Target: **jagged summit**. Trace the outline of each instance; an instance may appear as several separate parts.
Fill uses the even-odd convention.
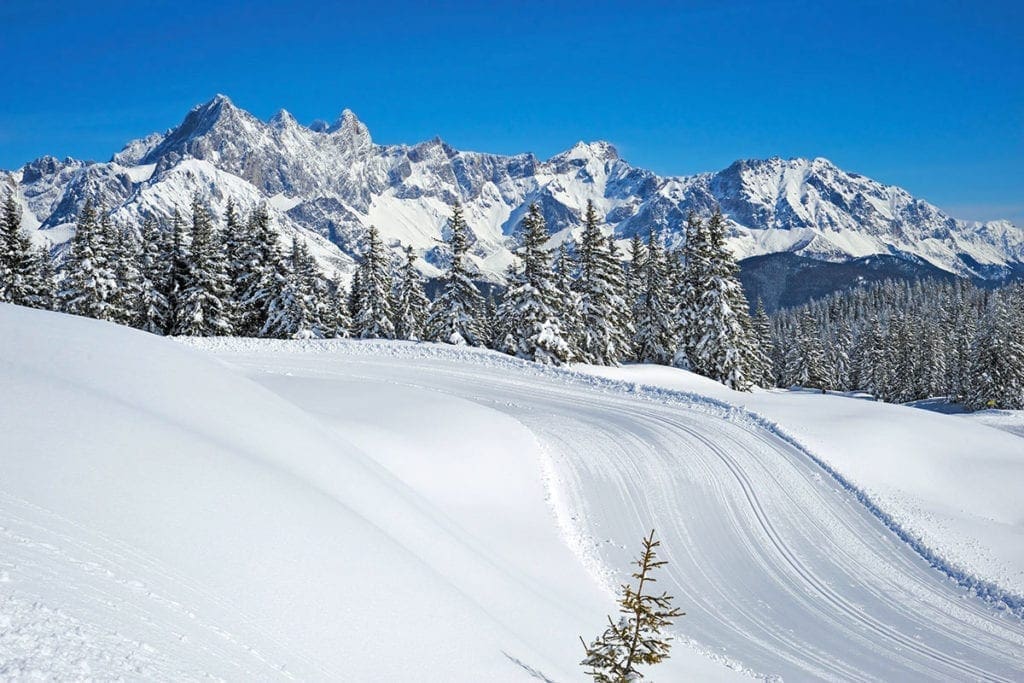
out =
[[[593,159],[599,161],[613,161],[621,159],[615,146],[608,142],[604,141],[585,142],[581,140],[575,144],[572,148],[553,157],[552,161],[559,159],[571,160],[576,159]]]
[[[366,226],[375,224],[388,242],[401,241],[418,250],[425,274],[434,275],[437,246],[450,202],[461,201],[473,236],[473,258],[483,277],[499,282],[512,259],[510,237],[529,202],[539,203],[552,233],[562,239],[580,224],[580,212],[591,199],[620,239],[655,229],[680,244],[687,212],[707,213],[720,205],[730,222],[730,243],[739,258],[786,251],[817,259],[839,261],[881,254],[917,259],[957,274],[997,278],[1024,263],[1024,233],[1006,220],[980,223],[957,220],[906,191],[839,168],[825,158],[740,159],[722,171],[683,177],[663,177],[625,162],[608,141],[580,142],[544,162],[527,153],[510,156],[457,150],[438,137],[413,145],[375,145],[366,125],[348,108],[330,125],[320,120],[303,127],[284,109],[266,122],[235,106],[227,96],[219,95],[191,109],[175,128],[130,142],[106,164],[43,157],[0,179],[19,183],[22,202],[42,228],[37,238],[58,245],[71,235],[69,223],[88,196],[125,222],[178,206],[186,208],[196,192],[219,212],[230,194],[242,209],[266,202],[284,233],[309,236],[317,242],[321,262],[347,269]]]

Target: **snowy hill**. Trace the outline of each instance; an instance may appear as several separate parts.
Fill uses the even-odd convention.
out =
[[[583,680],[577,636],[597,634],[644,530],[656,526],[669,564],[659,582],[688,614],[676,623],[672,659],[650,672],[653,680],[733,680],[744,672],[789,679],[898,680],[1019,680],[1024,673],[1022,558],[1014,541],[1024,509],[1013,485],[1021,477],[1020,437],[959,418],[837,397],[769,393],[738,395],[684,372],[622,368],[622,382],[531,364],[491,352],[403,342],[166,339],[97,321],[0,304],[0,420],[5,474],[0,482],[0,678],[193,678],[339,680]],[[742,399],[783,427],[730,405]],[[920,535],[931,551],[907,542]]]
[[[125,223],[143,214],[185,207],[196,191],[219,213],[229,195],[244,208],[267,201],[285,234],[315,234],[315,252],[324,266],[346,269],[365,226],[375,224],[386,240],[411,244],[425,258],[421,263],[426,275],[435,275],[436,247],[452,201],[462,201],[475,242],[473,255],[482,277],[499,283],[510,260],[510,236],[529,202],[538,201],[557,240],[579,225],[581,208],[592,199],[621,239],[656,228],[678,243],[688,211],[706,212],[719,204],[731,220],[731,244],[738,258],[785,252],[835,262],[882,253],[925,263],[959,275],[987,278],[1003,277],[1024,263],[1024,231],[1004,220],[980,223],[957,220],[901,189],[841,170],[825,159],[741,160],[719,172],[686,177],[663,177],[630,165],[606,142],[582,143],[545,161],[528,154],[509,156],[455,150],[438,138],[411,146],[374,144],[367,127],[346,109],[333,125],[303,126],[283,109],[267,123],[234,106],[227,97],[219,96],[193,109],[176,128],[129,143],[106,164],[42,157],[5,176],[8,183],[20,183],[21,200],[31,214],[26,223],[40,228],[37,239],[58,245],[70,237],[71,223],[86,197],[92,197]]]

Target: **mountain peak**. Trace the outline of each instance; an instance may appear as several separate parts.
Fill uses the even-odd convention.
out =
[[[611,143],[604,141],[600,141],[586,142],[581,140],[568,150],[556,156],[555,158],[564,160],[585,159],[594,159],[600,161],[612,161],[620,159],[617,149]]]
[[[352,146],[358,148],[367,147],[371,145],[372,141],[368,129],[349,108],[345,108],[334,123],[325,131],[329,134],[352,141]]]
[[[276,129],[282,129],[296,127],[299,125],[297,121],[291,113],[282,108],[269,120],[269,125]]]

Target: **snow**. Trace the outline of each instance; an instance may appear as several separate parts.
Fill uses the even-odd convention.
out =
[[[286,212],[298,205],[304,201],[298,197],[289,197],[283,193],[279,193],[269,198],[267,203],[275,209],[281,212]]]
[[[583,680],[579,640],[599,634],[642,535],[655,526],[668,564],[658,582],[687,614],[676,622],[672,658],[651,671],[652,680],[725,680],[749,673],[791,679],[1020,679],[1024,672],[1024,622],[946,575],[850,488],[817,462],[847,465],[843,442],[864,431],[860,399],[763,392],[750,396],[795,421],[780,426],[729,405],[739,396],[692,375],[662,368],[619,368],[620,380],[600,379],[591,368],[553,369],[481,350],[402,342],[323,340],[164,339],[90,320],[0,305],[0,430],[6,437],[0,497],[0,621],[16,626],[0,635],[0,677],[307,679],[380,680]],[[1001,440],[1020,438],[954,417],[933,414],[997,451],[975,461],[981,478],[993,476]],[[815,404],[844,400],[852,425],[813,429]],[[879,476],[912,495],[922,466],[911,448],[908,465]],[[939,430],[927,412],[904,408],[883,417]],[[967,504],[1008,515],[1010,503],[970,496]],[[791,435],[806,428],[807,450]],[[675,389],[643,388],[643,384],[678,384]],[[900,433],[888,420],[877,429]]]
[[[125,172],[133,183],[141,183],[149,180],[152,176],[158,164],[152,163],[150,164],[138,165],[127,168]]]
[[[807,391],[760,391],[749,394],[735,392],[710,380],[679,369],[655,366],[630,365],[617,368],[582,367],[588,373],[642,385],[701,394],[747,410],[777,424],[859,489],[904,530],[949,564],[951,572],[973,575],[981,583],[995,585],[1017,596],[1019,606],[1024,607],[1024,545],[1019,541],[1024,528],[1024,501],[1018,492],[1024,477],[1024,447],[1020,439],[981,425],[1001,423],[1008,432],[1024,422],[1017,411],[988,411],[970,416],[955,416],[846,396]]]
[[[959,416],[966,420],[990,426],[1024,438],[1024,411],[1016,410],[983,410],[972,413],[967,413]]]
[[[174,342],[105,323],[2,305],[0,311],[1,432],[5,435],[3,483],[0,487],[0,633],[0,678],[180,678],[386,680],[533,680],[527,667],[559,680],[578,678],[579,636],[599,627],[613,602],[560,539],[543,483],[542,451],[525,427],[496,410],[419,389],[351,378],[342,387],[322,376],[295,380],[259,372],[266,388],[211,358]],[[731,671],[681,647],[675,666],[709,680],[730,679]]]

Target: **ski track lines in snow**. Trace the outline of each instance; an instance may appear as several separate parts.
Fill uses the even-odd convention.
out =
[[[720,659],[766,674],[790,678],[879,679],[1016,680],[1024,676],[1024,625],[1006,610],[992,609],[963,586],[934,570],[934,558],[925,558],[887,529],[846,484],[790,440],[708,400],[678,400],[669,405],[613,382],[572,382],[572,373],[516,372],[518,362],[478,354],[404,345],[317,344],[285,346],[281,344],[198,342],[258,376],[266,372],[331,379],[344,391],[346,382],[388,382],[450,393],[513,415],[537,434],[553,462],[552,495],[562,501],[560,523],[571,530],[588,566],[604,566],[594,577],[608,584],[635,554],[636,537],[650,525],[657,528],[669,566],[659,586],[674,595],[687,614],[676,626],[682,638]]]

